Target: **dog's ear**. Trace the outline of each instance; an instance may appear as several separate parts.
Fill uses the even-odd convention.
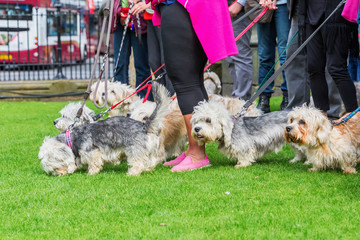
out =
[[[318,126],[318,128],[316,131],[316,136],[317,142],[319,145],[323,144],[328,140],[330,132],[332,128],[330,123],[328,119],[324,117],[325,118],[321,118],[320,123]]]
[[[231,139],[232,131],[234,126],[234,122],[232,120],[230,116],[229,117],[225,117],[221,119],[221,121],[223,132],[224,144],[226,148],[230,147],[231,143]]]

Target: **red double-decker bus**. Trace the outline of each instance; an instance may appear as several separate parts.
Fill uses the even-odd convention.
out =
[[[88,57],[94,54],[97,43],[97,21],[96,17],[88,7],[86,1],[74,0],[76,1],[64,0],[58,0],[62,5],[60,12],[61,19],[59,28],[57,19],[58,9],[54,7],[54,1],[48,0],[0,0],[0,63],[29,64],[51,64],[55,63],[57,58],[58,30],[60,31],[61,37],[62,60],[64,63],[84,61]]]

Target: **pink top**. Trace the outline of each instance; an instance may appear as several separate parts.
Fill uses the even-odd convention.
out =
[[[341,15],[347,20],[351,22],[357,23],[357,19],[359,8],[359,0],[347,0],[344,7]]]
[[[238,54],[228,7],[226,0],[207,0],[203,1],[199,0],[176,0],[181,4],[182,4],[189,13],[195,33],[196,33],[203,48],[211,64],[228,57],[232,55]],[[155,11],[152,19],[155,26],[159,26],[161,22],[160,19],[160,13],[157,11],[156,6],[162,0],[152,0],[152,6]],[[146,2],[150,2],[151,0],[146,0]]]

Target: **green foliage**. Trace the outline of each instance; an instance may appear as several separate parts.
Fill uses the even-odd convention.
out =
[[[47,176],[42,169],[37,155],[45,135],[55,136],[58,132],[53,126],[53,121],[59,116],[58,111],[68,103],[18,102],[0,102],[0,239],[359,239],[360,233],[358,229],[360,200],[360,183],[358,175],[345,175],[339,171],[328,171],[313,173],[306,172],[309,167],[299,163],[291,164],[287,162],[295,156],[293,152],[287,145],[279,154],[269,153],[252,166],[242,169],[233,169],[234,162],[219,153],[215,143],[207,145],[207,153],[211,161],[211,167],[189,172],[177,173],[170,172],[168,167],[158,166],[153,172],[145,173],[138,177],[126,177],[127,166],[125,162],[118,166],[107,166],[98,175],[90,176],[83,169],[71,175],[60,177]],[[280,104],[281,99],[275,99],[276,103]]]

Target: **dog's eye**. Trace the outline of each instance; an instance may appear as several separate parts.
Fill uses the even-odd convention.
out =
[[[115,91],[113,90],[110,92],[113,94],[115,94]]]
[[[292,118],[288,121],[291,123],[293,123],[293,118]]]
[[[211,119],[210,118],[206,118],[205,122],[207,123],[211,123]]]
[[[299,124],[304,125],[306,124],[304,120],[300,119],[299,122]]]

